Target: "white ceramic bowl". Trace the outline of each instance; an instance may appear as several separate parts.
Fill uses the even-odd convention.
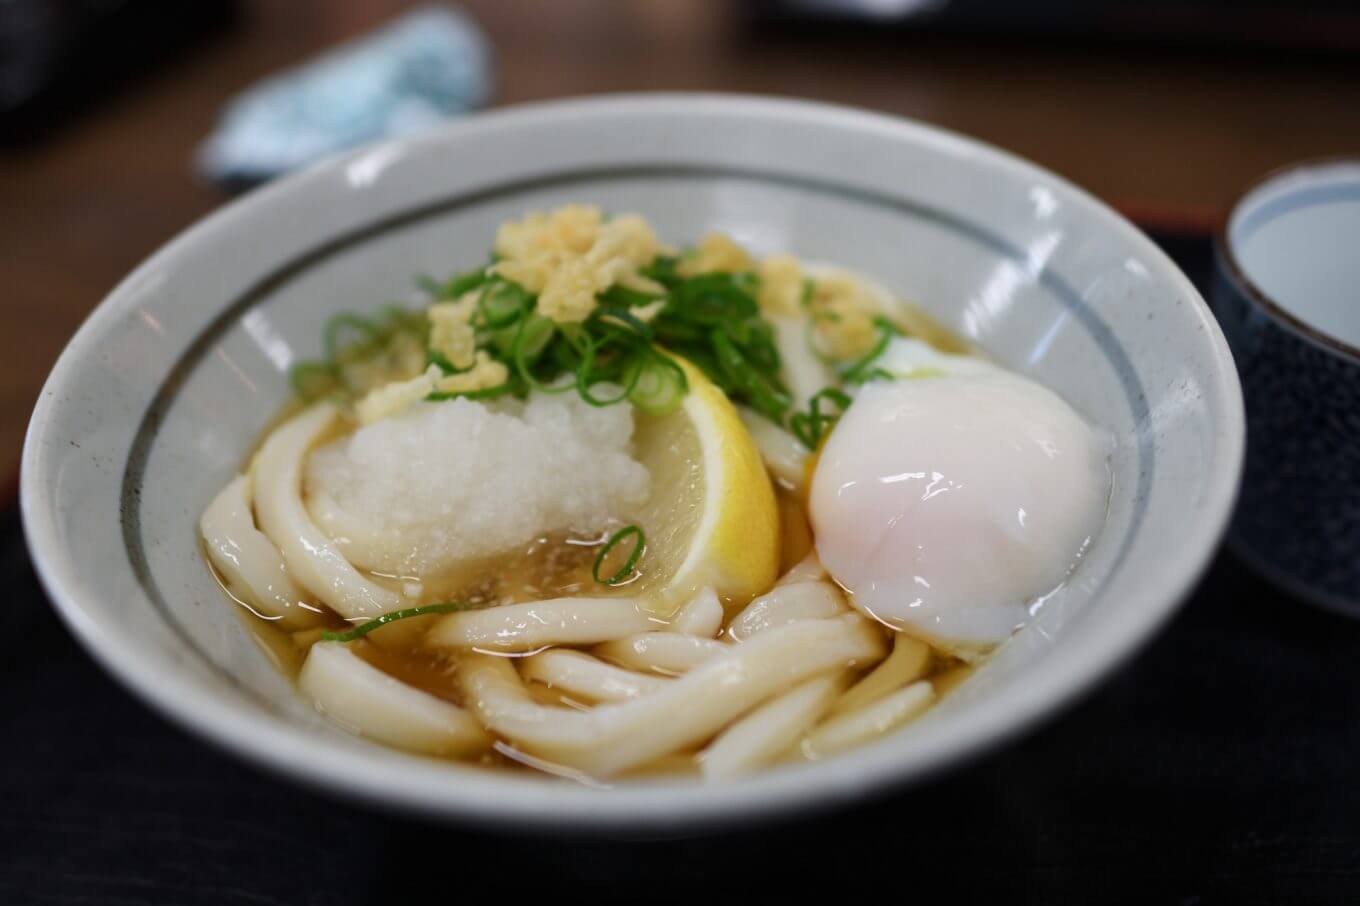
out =
[[[506,824],[662,832],[853,800],[952,765],[1013,735],[1089,689],[1147,639],[1183,598],[1215,549],[1233,501],[1244,448],[1240,389],[1224,339],[1193,286],[1147,238],[1103,205],[1051,173],[981,144],[916,123],[833,107],[772,99],[657,95],[551,103],[476,116],[425,137],[363,150],[252,193],[188,230],[130,275],[85,322],[53,370],[33,417],[23,459],[22,504],[33,556],[52,600],[78,637],[110,672],[171,719],[250,760],[332,792],[434,815]],[[728,787],[639,781],[604,791],[525,776],[494,774],[407,755],[349,736],[312,713],[253,643],[203,567],[195,531],[196,519],[288,395],[287,366],[319,352],[319,327],[330,314],[407,297],[415,273],[445,274],[483,259],[498,221],[574,199],[646,215],[669,242],[690,242],[708,229],[723,229],[760,252],[782,250],[859,269],[909,298],[1013,368],[1045,382],[1115,437],[1113,498],[1104,532],[1064,589],[978,673],[922,719],[882,742],[822,764],[778,769]]]

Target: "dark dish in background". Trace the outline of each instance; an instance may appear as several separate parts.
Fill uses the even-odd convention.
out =
[[[1355,252],[1360,246],[1354,225],[1360,217],[1360,159],[1337,158],[1305,162],[1278,170],[1253,184],[1236,204],[1217,237],[1211,304],[1230,344],[1243,385],[1250,440],[1242,489],[1229,543],[1271,581],[1325,608],[1360,618],[1360,352],[1357,310]]]

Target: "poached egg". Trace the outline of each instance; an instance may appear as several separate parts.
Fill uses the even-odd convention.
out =
[[[1030,617],[1030,606],[1061,584],[1101,526],[1109,495],[1108,441],[1055,393],[1034,382],[976,358],[941,354],[917,339],[895,338],[876,364],[900,378],[863,385],[823,447],[812,478],[809,505],[818,554],[827,571],[848,591],[852,606],[880,621],[964,655],[984,650],[1004,640]]]

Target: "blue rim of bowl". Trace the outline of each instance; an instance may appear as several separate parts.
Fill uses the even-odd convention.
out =
[[[1236,197],[1223,216],[1214,237],[1215,257],[1235,289],[1279,325],[1300,338],[1354,365],[1360,365],[1360,348],[1320,330],[1290,312],[1248,277],[1237,256],[1229,235],[1233,220],[1249,196],[1270,184],[1289,176],[1322,167],[1343,164],[1360,168],[1360,155],[1333,155],[1300,160],[1272,169],[1248,183]]]

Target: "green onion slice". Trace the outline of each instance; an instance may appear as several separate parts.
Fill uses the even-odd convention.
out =
[[[873,347],[861,358],[849,366],[842,374],[843,381],[854,383],[864,383],[877,377],[886,377],[891,379],[892,375],[884,369],[873,367],[873,363],[884,353],[893,337],[899,333],[895,325],[884,316],[876,316],[874,321],[879,330],[879,335]]]
[[[810,398],[807,412],[795,413],[789,420],[789,429],[801,443],[810,450],[816,450],[826,434],[843,413],[849,408],[851,401],[850,397],[838,388],[826,387]],[[821,407],[823,399],[833,404],[839,409],[836,413],[822,412]]]
[[[382,338],[383,331],[370,320],[352,312],[345,312],[333,316],[326,324],[323,330],[323,349],[326,360],[334,361],[340,351],[343,332],[347,330],[358,332],[369,342],[375,343]]]
[[[612,308],[627,308],[645,305],[664,297],[664,294],[660,294],[632,289],[616,284],[599,293],[597,297],[601,305]]]
[[[635,566],[645,550],[646,540],[645,534],[639,525],[631,524],[617,531],[606,541],[595,558],[592,569],[592,576],[597,583],[612,586],[621,584],[632,576]],[[617,544],[630,537],[636,537],[633,549],[620,569],[608,578],[601,578],[599,571],[605,558]]]
[[[465,372],[471,369],[471,365],[466,368],[458,368],[451,363],[446,357],[432,349],[426,349],[426,365],[437,365],[445,375],[452,375]]]
[[[530,314],[519,322],[510,349],[510,357],[514,370],[528,387],[546,393],[562,393],[574,388],[574,383],[555,384],[543,381],[533,373],[532,368],[552,342],[557,331],[555,323],[549,319],[537,314]],[[564,340],[560,345],[564,348],[571,348]]]
[[[465,293],[481,286],[490,279],[484,267],[453,276],[442,288],[440,295],[445,298],[457,299]]]
[[[295,393],[304,400],[310,401],[320,398],[335,388],[337,381],[335,368],[331,363],[315,361],[304,361],[296,363],[290,371],[290,382]]]
[[[501,279],[495,279],[482,293],[478,301],[478,312],[480,316],[480,325],[489,329],[495,329],[508,326],[522,319],[533,307],[534,297],[515,283]]]
[[[434,298],[440,298],[444,293],[445,285],[436,280],[427,274],[418,274],[415,278],[415,284],[421,291]]]
[[[446,401],[461,398],[472,400],[489,400],[516,391],[512,381],[508,380],[496,386],[481,388],[476,390],[448,392],[444,391],[434,391],[428,394],[424,399],[431,402]]]
[[[619,403],[628,398],[636,385],[639,375],[638,370],[633,370],[618,394],[611,398],[603,398],[594,396],[590,389],[595,385],[610,379],[611,375],[602,373],[594,368],[599,348],[609,343],[609,337],[599,340],[587,335],[583,355],[577,371],[575,384],[579,394],[589,404],[596,407],[604,407]]]
[[[423,615],[448,613],[479,608],[485,605],[462,602],[449,602],[415,607],[391,612],[356,626],[346,632],[336,632],[329,630],[322,630],[321,638],[330,641],[351,642],[363,637],[381,626],[400,620]]]
[[[632,389],[629,394],[630,401],[647,414],[658,416],[669,414],[679,408],[688,389],[688,382],[684,372],[678,364],[668,356],[650,349],[645,354],[637,357],[631,365],[638,373],[630,379]]]
[[[788,392],[781,387],[773,377],[758,370],[747,358],[725,330],[720,328],[712,331],[711,341],[718,367],[727,377],[734,388],[747,398],[752,407],[778,422],[782,422],[791,401]]]

